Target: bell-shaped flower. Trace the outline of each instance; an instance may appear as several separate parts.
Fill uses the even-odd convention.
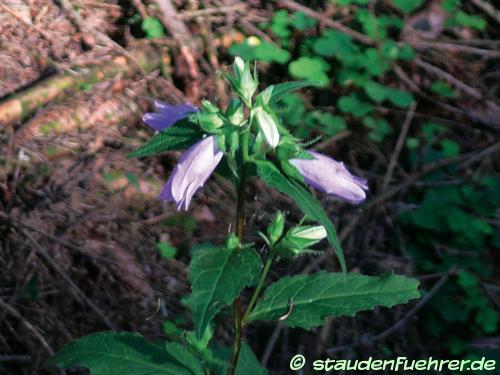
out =
[[[302,175],[306,183],[314,187],[327,193],[356,204],[361,202],[366,199],[365,191],[369,189],[365,179],[352,175],[347,169],[342,162],[339,162],[331,158],[316,152],[309,152],[314,159],[291,159],[290,163],[296,167]]]
[[[178,211],[182,209],[187,210],[191,200],[196,191],[203,186],[205,182],[210,176],[217,166],[223,156],[223,152],[218,148],[215,136],[208,136],[192,146],[183,154],[160,194],[159,199],[169,202],[176,202]]]
[[[274,149],[279,143],[280,139],[280,135],[277,126],[277,119],[272,115],[266,111],[263,107],[260,106],[253,109],[251,116],[256,119],[258,125],[261,133],[265,142]]]
[[[159,101],[154,101],[156,112],[152,112],[144,114],[143,121],[152,128],[157,131],[161,131],[171,126],[176,122],[186,117],[189,113],[196,112],[197,108],[190,104],[172,105],[164,103]]]

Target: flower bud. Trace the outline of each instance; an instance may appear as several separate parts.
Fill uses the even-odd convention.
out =
[[[314,245],[323,239],[327,237],[327,232],[323,226],[319,225],[320,226],[300,226],[292,228],[287,234],[286,238],[292,246],[300,249],[304,249]]]
[[[269,241],[270,241],[271,245],[274,245],[282,235],[283,233],[285,221],[285,217],[283,213],[282,212],[278,212],[276,216],[272,222],[270,224],[267,229],[267,233]]]
[[[282,140],[277,148],[276,153],[277,158],[281,161],[286,161],[293,158],[298,156],[301,152],[301,148],[299,144],[298,144],[288,137],[288,139],[282,139]]]
[[[196,116],[199,126],[204,130],[209,133],[214,133],[218,129],[223,126],[224,122],[222,118],[218,114],[206,112],[197,112]]]
[[[234,234],[230,233],[232,234],[229,234],[226,240],[226,247],[231,250],[233,250],[237,248],[240,242],[238,237]]]
[[[249,107],[252,100],[253,95],[257,89],[258,83],[257,79],[253,77],[249,67],[249,63],[243,61],[240,57],[236,57],[233,66],[234,76],[231,82],[233,88]]]
[[[264,108],[259,106],[253,109],[251,114],[252,118],[255,118],[263,137],[265,142],[270,146],[274,148],[279,144],[280,136],[277,127],[277,119],[271,114],[267,112]]]

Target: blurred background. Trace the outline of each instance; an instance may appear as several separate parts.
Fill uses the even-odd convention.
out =
[[[350,271],[376,275],[391,271],[420,279],[422,299],[390,309],[380,308],[349,318],[329,320],[325,326],[311,331],[291,330],[279,324],[261,324],[250,327],[246,334],[255,353],[272,374],[289,374],[288,363],[293,354],[302,353],[308,358],[379,359],[407,358],[496,359],[499,373],[500,249],[500,63],[500,11],[493,0],[332,0],[321,1],[155,0],[0,0],[0,374],[62,374],[62,370],[41,368],[46,359],[71,340],[101,330],[136,330],[150,339],[177,337],[181,328],[191,328],[191,320],[181,300],[190,293],[186,275],[191,249],[199,243],[223,241],[234,217],[234,187],[222,178],[215,176],[197,196],[189,213],[180,213],[155,199],[180,154],[171,152],[160,157],[128,160],[126,154],[149,139],[153,132],[140,121],[143,113],[151,110],[153,97],[169,103],[198,103],[205,98],[223,105],[229,101],[223,75],[236,55],[257,61],[261,84],[307,79],[319,82],[321,86],[288,95],[283,101],[283,121],[302,139],[315,142],[311,147],[346,163],[354,174],[369,179],[370,193],[366,203],[355,207],[317,194],[337,226]],[[288,210],[291,221],[300,218],[292,202],[253,180],[251,188],[256,197],[248,200],[247,225],[265,228],[274,209]],[[270,276],[339,268],[332,255],[316,256],[279,263]],[[230,313],[220,315],[216,336],[225,343],[231,342]],[[248,241],[260,241],[256,233],[248,231]],[[65,373],[86,374],[81,369]]]

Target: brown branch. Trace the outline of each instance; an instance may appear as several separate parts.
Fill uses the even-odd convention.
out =
[[[198,65],[195,56],[196,46],[189,30],[181,18],[178,17],[177,11],[170,0],[155,0],[161,12],[161,20],[167,29],[177,42],[179,46],[181,54],[187,66],[190,78],[190,81],[188,87],[190,91],[188,95],[192,101],[198,100],[200,94],[198,84],[200,80],[200,74]]]
[[[38,109],[54,100],[80,90],[83,84],[93,84],[123,73],[124,76],[130,76],[137,72],[137,68],[128,64],[125,58],[119,56],[111,60],[95,65],[84,66],[77,69],[76,73],[70,72],[62,72],[44,80],[4,101],[0,103],[0,126],[10,127],[17,122],[24,120],[34,113]],[[153,48],[143,48],[133,52],[136,60],[140,63],[144,71],[149,72],[160,66],[160,56]]]
[[[412,121],[414,116],[416,107],[416,103],[414,101],[411,105],[404,122],[393,153],[392,153],[390,161],[385,175],[380,189],[382,191],[386,190],[390,182],[395,167],[396,167],[399,155],[403,147]]]
[[[417,66],[445,80],[454,86],[459,90],[476,99],[479,100],[483,99],[483,95],[479,91],[474,88],[467,85],[447,72],[431,64],[424,61],[417,57],[414,61]]]
[[[38,329],[34,326],[27,320],[25,319],[19,311],[12,306],[1,299],[0,300],[0,308],[6,311],[11,315],[17,319],[30,331],[31,331],[35,338],[39,341],[43,348],[47,351],[50,356],[53,356],[55,353],[51,346],[47,342]]]

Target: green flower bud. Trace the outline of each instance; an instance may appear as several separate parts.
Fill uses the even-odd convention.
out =
[[[238,237],[234,234],[229,234],[226,240],[226,247],[231,250],[233,250],[237,248],[240,242]]]
[[[200,127],[204,130],[209,133],[215,133],[218,129],[222,127],[225,121],[217,114],[206,112],[198,112],[196,116],[197,116],[197,120]]]
[[[236,57],[233,65],[234,77],[230,81],[234,89],[237,93],[248,106],[250,106],[253,96],[258,86],[258,82],[256,78],[253,77],[249,67],[249,63],[243,61],[240,57]]]
[[[301,147],[295,142],[289,138],[287,139],[282,139],[282,140],[276,150],[276,155],[279,160],[284,161],[297,157],[300,153],[301,151]]]
[[[327,237],[327,233],[325,227],[321,226],[300,226],[292,228],[287,234],[286,238],[292,246],[297,248],[302,249],[310,247]]]
[[[285,219],[285,215],[281,212],[278,212],[276,216],[272,222],[270,224],[267,229],[267,233],[269,241],[270,241],[271,245],[274,245],[282,235],[284,230]]]

